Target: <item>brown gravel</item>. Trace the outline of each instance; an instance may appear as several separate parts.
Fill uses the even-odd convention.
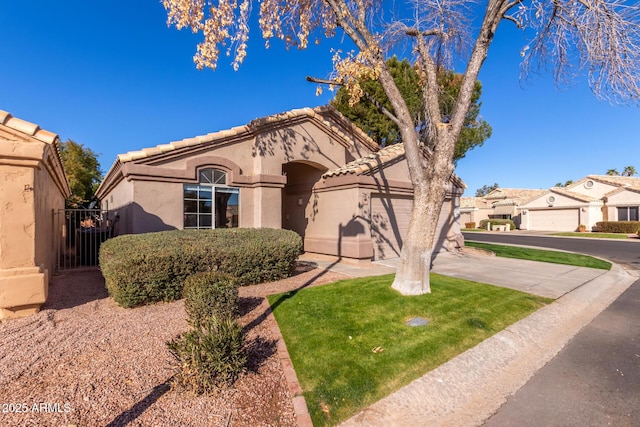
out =
[[[271,294],[327,283],[345,278],[342,274],[319,270],[301,262],[293,277],[276,282],[240,288],[241,324],[246,327],[249,352],[248,371],[230,388],[208,396],[196,396],[170,389],[168,381],[173,372],[172,357],[164,343],[187,330],[183,301],[126,309],[119,307],[108,296],[99,270],[74,271],[53,278],[48,300],[41,312],[26,318],[0,322],[0,426],[295,426],[295,418],[291,397],[276,350],[277,335],[272,330],[274,323],[264,296]]]

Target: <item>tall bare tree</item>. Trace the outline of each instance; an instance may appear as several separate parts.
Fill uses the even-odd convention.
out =
[[[584,71],[595,94],[601,98],[616,102],[637,104],[640,99],[640,7],[635,1],[611,0],[493,0],[478,3],[462,0],[414,0],[410,3],[369,0],[164,0],[169,25],[204,33],[204,41],[199,44],[194,59],[197,67],[216,67],[221,48],[233,55],[233,64],[236,68],[246,56],[251,11],[255,5],[259,10],[259,25],[264,39],[280,38],[288,45],[305,48],[314,35],[332,37],[341,32],[353,41],[356,50],[341,57],[335,56],[332,83],[345,86],[350,91],[353,104],[363,95],[358,82],[363,77],[380,80],[392,108],[387,114],[399,127],[414,190],[414,206],[393,288],[404,294],[420,294],[430,292],[429,272],[436,225],[454,167],[453,160],[455,145],[472,100],[473,88],[499,26],[503,22],[515,24],[530,40],[522,49],[523,72],[550,67],[559,85],[575,75],[574,71]],[[409,110],[385,62],[387,52],[407,47],[407,55],[413,55],[419,67],[431,150],[426,161]],[[459,92],[451,114],[444,118],[439,107],[439,97],[443,95],[437,79],[438,67],[451,65],[453,60],[466,63]],[[474,30],[475,18],[481,16],[479,27]]]

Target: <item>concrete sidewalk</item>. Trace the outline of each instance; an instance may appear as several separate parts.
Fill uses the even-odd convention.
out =
[[[558,298],[555,302],[541,309],[367,408],[342,424],[342,426],[471,426],[480,425],[496,411],[501,405],[564,347],[567,342],[629,287],[637,279],[615,264],[610,271],[460,253],[443,253],[434,260],[433,271],[470,280],[518,289],[531,293]],[[358,277],[394,273],[397,260],[370,263],[350,264],[327,258],[308,257],[306,261],[315,262],[319,267]]]

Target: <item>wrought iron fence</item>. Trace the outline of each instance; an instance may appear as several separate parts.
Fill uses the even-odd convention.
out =
[[[98,265],[98,257],[100,244],[113,235],[113,226],[107,211],[96,209],[61,209],[53,211],[54,250],[57,261],[56,266],[56,272],[73,269]]]

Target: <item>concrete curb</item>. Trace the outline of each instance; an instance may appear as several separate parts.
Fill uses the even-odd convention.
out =
[[[292,401],[296,422],[298,427],[313,427],[313,423],[309,414],[305,399],[284,340],[267,298],[265,297],[262,303],[262,307],[271,319],[274,325],[270,330],[273,336],[277,338],[276,347],[277,352],[282,368]]]
[[[340,425],[345,426],[413,426],[452,425],[459,426],[480,425],[504,404],[508,396],[514,393],[563,348],[570,339],[607,307],[636,280],[619,266],[614,264],[611,271],[583,285],[448,362],[387,397],[374,404]]]

